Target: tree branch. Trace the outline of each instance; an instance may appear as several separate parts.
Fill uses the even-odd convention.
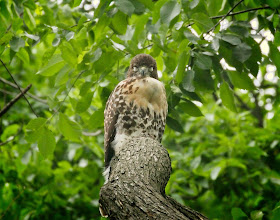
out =
[[[19,135],[22,130],[22,126],[15,135],[11,137],[7,140],[1,143],[0,142],[0,146],[6,145],[7,143],[11,142]]]
[[[233,6],[228,12],[228,13],[221,18],[210,30],[206,32],[208,34],[216,28],[227,16],[229,16],[232,11],[240,4],[245,0],[241,0]]]
[[[13,80],[20,92],[22,92],[21,88],[20,87],[15,80],[13,76],[5,64],[2,60],[1,58],[0,61],[5,68],[9,74],[10,76]],[[24,94],[23,95],[23,96],[30,107],[30,108],[36,117],[38,117],[38,116],[35,112],[30,103]]]
[[[26,95],[27,95],[31,98],[32,98],[37,101],[42,103],[43,104],[47,105],[47,101],[42,99],[43,98],[41,98],[37,96],[32,94],[33,93],[27,92]],[[0,76],[0,81],[1,81],[6,84],[14,88],[17,88],[17,85],[1,77]],[[23,90],[23,88],[20,89]]]
[[[253,8],[240,11],[236,12],[235,12],[228,14],[223,15],[215,16],[210,17],[210,19],[217,19],[225,17],[232,16],[240,14],[249,12],[254,11],[266,9],[271,9],[271,7],[269,6],[265,6],[263,7]]]
[[[5,106],[3,108],[0,112],[0,117],[4,115],[19,99],[31,88],[32,84],[31,84],[27,86],[27,88],[22,91],[13,99]]]

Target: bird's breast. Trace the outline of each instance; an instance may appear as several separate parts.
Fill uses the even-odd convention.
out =
[[[135,104],[144,108],[152,107],[155,111],[161,111],[167,108],[166,95],[164,85],[159,81],[153,78],[149,77],[145,77],[145,78],[138,79],[130,85],[127,86],[127,91],[124,91],[124,93],[128,94],[126,98],[126,103],[134,102]]]

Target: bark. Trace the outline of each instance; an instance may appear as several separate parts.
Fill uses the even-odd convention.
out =
[[[103,186],[100,191],[100,208],[104,214],[108,215],[110,219],[118,220],[131,219],[203,219],[207,219],[205,216],[189,208],[182,205],[171,198],[165,195],[165,188],[170,176],[171,170],[171,163],[169,155],[166,149],[158,142],[152,138],[144,137],[139,138],[135,138],[126,142],[122,147],[119,154],[114,157],[110,163],[111,169],[110,175],[108,183]]]

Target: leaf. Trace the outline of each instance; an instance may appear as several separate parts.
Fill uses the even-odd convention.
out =
[[[115,3],[117,8],[124,13],[130,16],[134,12],[135,8],[133,4],[128,0],[116,0]]]
[[[183,51],[180,55],[178,63],[177,73],[176,74],[176,78],[175,78],[177,82],[177,83],[181,83],[181,82],[183,79],[185,71],[186,66],[188,59],[187,52],[185,51]]]
[[[248,219],[247,215],[239,208],[232,208],[231,210],[231,214],[233,218],[233,220],[244,220],[242,219],[246,220]]]
[[[224,41],[229,43],[233,45],[237,45],[241,44],[241,42],[240,38],[236,37],[238,36],[232,35],[225,35],[220,38]]]
[[[71,7],[77,7],[81,4],[82,0],[74,0],[73,6]]]
[[[233,49],[233,55],[235,58],[236,59],[242,63],[243,63],[251,56],[252,52],[252,48],[245,43],[242,43],[240,44]]]
[[[214,25],[212,21],[206,14],[202,13],[196,13],[192,15],[192,18],[197,25],[199,26],[202,31],[209,31]]]
[[[5,141],[11,136],[15,135],[18,132],[19,126],[20,125],[14,124],[7,126],[4,130],[1,136],[1,140],[4,142]]]
[[[58,127],[61,132],[64,136],[66,138],[70,140],[75,141],[79,140],[81,135],[81,129],[79,125],[75,122],[68,119],[68,117],[61,113],[59,113],[59,116]]]
[[[243,73],[245,72],[241,73],[236,71],[227,71],[227,72],[232,83],[235,87],[242,89],[250,90],[254,90],[255,88],[255,87],[251,79],[248,75],[249,74]]]
[[[255,210],[251,212],[250,215],[251,219],[254,220],[262,220],[262,219],[264,215],[265,214],[261,211],[259,210]]]
[[[224,105],[226,107],[234,112],[237,112],[236,105],[235,105],[233,92],[226,82],[223,82],[220,87],[220,95],[222,102]]]
[[[192,102],[186,99],[184,99],[184,102],[182,102],[178,105],[179,107],[180,108],[186,113],[192,116],[196,117],[203,116],[203,115],[198,107]]]
[[[28,8],[32,10],[35,10],[36,9],[36,5],[34,1],[32,0],[25,0],[24,2],[23,0],[23,5]]]
[[[278,75],[279,77],[280,75],[280,53],[276,46],[271,42],[269,42],[270,50],[269,56],[275,65],[277,69]]]
[[[189,70],[185,73],[182,83],[182,85],[185,90],[189,92],[194,92],[195,90],[195,88],[193,84],[193,81],[195,73],[193,70]]]
[[[117,33],[122,35],[126,33],[127,27],[127,15],[126,15],[120,11],[118,11],[114,16],[112,20],[113,29],[117,32]]]
[[[279,220],[280,218],[280,202],[278,202],[275,207],[272,213],[272,217],[271,220]]]
[[[65,41],[60,45],[61,54],[62,58],[70,65],[73,67],[77,64],[77,57],[76,53],[73,49],[72,45],[69,42]]]
[[[160,10],[160,14],[161,22],[168,25],[169,27],[170,22],[176,17],[180,14],[181,6],[175,1],[168,1],[162,6]]]
[[[29,122],[26,127],[26,129],[31,130],[37,130],[43,126],[46,123],[47,119],[45,118],[40,117],[33,119],[30,121]]]
[[[44,126],[41,136],[38,141],[38,147],[40,152],[44,158],[46,158],[53,153],[55,148],[56,144],[55,138],[53,134],[50,130],[45,127]]]
[[[199,38],[195,35],[188,29],[187,28],[184,32],[184,36],[191,42],[194,44],[197,44],[197,40],[198,41],[201,39]]]
[[[78,101],[77,105],[76,106],[76,111],[77,113],[81,113],[85,111],[90,107],[94,92],[90,92],[88,93],[82,97],[82,99]]]
[[[178,132],[182,133],[184,132],[183,128],[180,123],[176,120],[168,116],[166,119],[166,122],[168,126],[169,127],[174,130]]]
[[[214,81],[211,76],[210,71],[211,70],[204,70],[195,66],[193,70],[195,74],[194,75],[194,85],[196,92],[201,91],[213,91],[214,89]]]
[[[6,44],[11,40],[13,36],[12,32],[7,32],[9,33],[3,34],[5,35],[1,37],[0,40],[0,45],[2,45]]]
[[[11,49],[16,52],[18,52],[20,48],[24,47],[25,45],[25,41],[21,38],[17,37],[13,37],[9,44],[10,44]]]
[[[198,156],[196,157],[191,161],[190,166],[191,170],[197,169],[201,162],[201,156]]]
[[[57,73],[65,64],[65,62],[61,56],[61,54],[55,54],[50,60],[46,66],[45,66],[40,70],[36,73],[44,76],[51,76]]]
[[[91,129],[95,129],[103,126],[104,122],[104,109],[102,109],[104,108],[100,109],[94,112],[91,116],[89,120],[89,126]]]
[[[202,54],[200,54],[196,53],[195,56],[196,56],[195,63],[197,66],[198,67],[201,69],[206,70],[210,69],[212,66],[212,60],[209,56]]]
[[[26,48],[20,48],[19,52],[16,54],[24,63],[29,64],[29,60],[30,61],[28,52],[24,49]]]
[[[82,96],[86,95],[86,94],[91,87],[93,83],[91,82],[86,82],[81,86],[79,95]]]
[[[221,167],[215,167],[211,172],[211,174],[210,175],[212,180],[216,180],[221,170]]]

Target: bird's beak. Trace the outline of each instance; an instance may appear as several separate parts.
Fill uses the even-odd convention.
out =
[[[140,69],[140,73],[143,77],[144,76],[148,75],[148,71],[149,72],[147,67],[145,66],[141,66]]]

